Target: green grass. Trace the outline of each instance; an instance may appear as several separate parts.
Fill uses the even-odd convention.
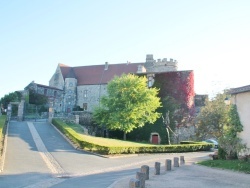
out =
[[[107,138],[97,137],[84,134],[83,128],[79,125],[70,123],[66,123],[59,119],[53,119],[52,122],[54,126],[55,126],[66,136],[74,143],[76,144],[78,148],[84,149],[102,154],[117,154],[140,153],[168,153],[185,152],[204,151],[208,151],[212,146],[211,144],[203,143],[188,144],[172,145],[157,145],[146,143],[141,143]]]
[[[3,130],[5,123],[6,119],[6,115],[2,115],[1,117],[0,115],[0,140],[2,140]]]
[[[88,142],[95,144],[97,144],[103,146],[121,147],[134,146],[154,146],[156,145],[144,143],[140,143],[128,141],[126,141],[115,139],[99,137],[92,136],[84,134],[84,132],[81,126],[79,125],[74,124],[70,123],[67,123],[67,125],[64,125],[66,130],[70,131],[71,129],[75,131],[75,136],[80,138],[85,141]]]
[[[250,174],[250,161],[232,160],[206,160],[208,161],[203,161],[198,163],[198,164],[210,167],[213,167],[222,169],[226,169],[235,171],[242,172]]]

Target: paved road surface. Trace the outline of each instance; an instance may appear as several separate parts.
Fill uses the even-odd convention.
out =
[[[165,159],[173,159],[173,157],[182,155],[184,154],[169,154],[147,155],[133,155],[129,157],[111,158],[105,158],[87,153],[82,151],[75,150],[51,125],[46,122],[10,122],[8,134],[8,142],[6,154],[4,170],[0,175],[0,188],[11,188],[24,187],[28,188],[47,187],[77,187],[100,188],[112,187],[117,180],[134,174],[143,165],[148,165],[152,167],[156,161],[164,163]],[[208,156],[208,152],[198,152],[196,153],[189,153],[185,154],[186,161],[196,158],[203,158]]]

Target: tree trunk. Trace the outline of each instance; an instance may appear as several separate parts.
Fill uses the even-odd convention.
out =
[[[126,140],[126,132],[124,130],[123,139],[124,140]]]
[[[171,145],[170,140],[170,136],[168,128],[166,128],[168,140],[167,141],[169,145]]]

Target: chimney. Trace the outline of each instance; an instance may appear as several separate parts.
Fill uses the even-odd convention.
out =
[[[105,66],[104,70],[108,70],[108,62],[105,62]]]

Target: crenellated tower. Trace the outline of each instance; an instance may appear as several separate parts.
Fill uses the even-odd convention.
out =
[[[178,69],[178,62],[175,60],[171,59],[167,60],[167,58],[160,59],[154,60],[153,55],[151,54],[147,54],[146,57],[146,61],[144,65],[148,73],[149,72],[166,72],[177,71]]]

